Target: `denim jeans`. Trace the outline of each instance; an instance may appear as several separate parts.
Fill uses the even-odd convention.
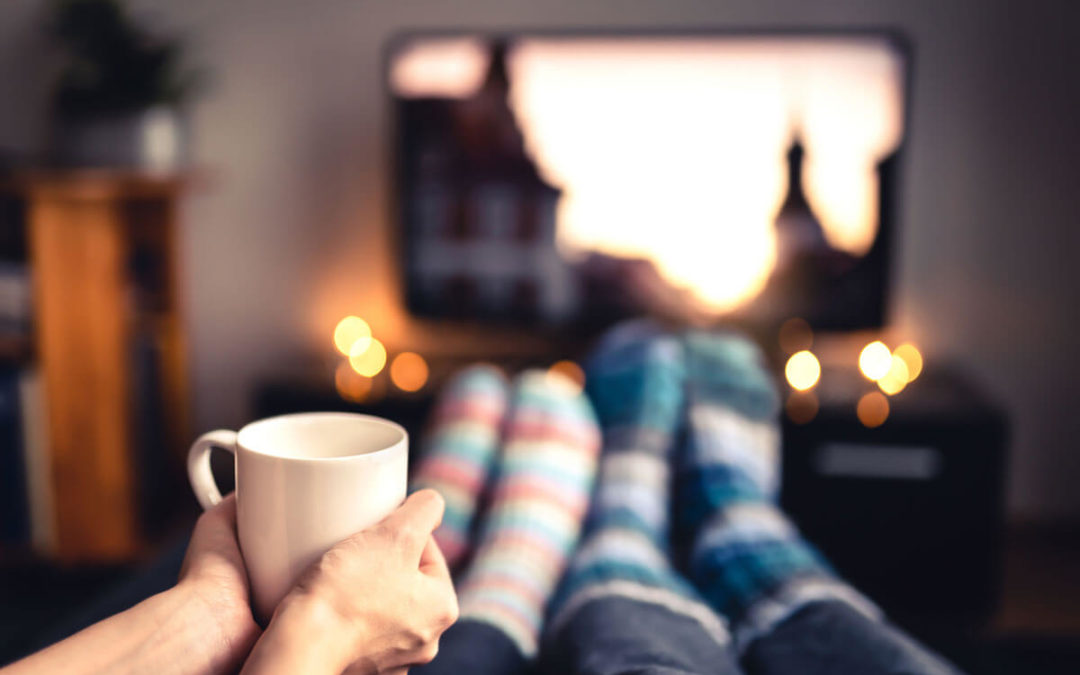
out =
[[[870,618],[840,601],[823,601],[810,604],[777,625],[772,631],[755,639],[739,656],[732,644],[717,640],[692,619],[658,606],[618,597],[596,599],[586,604],[554,634],[546,637],[536,670],[549,674],[630,675],[957,675],[957,669],[894,626]],[[481,622],[461,621],[443,636],[440,653],[432,664],[410,671],[430,675],[465,673],[480,675],[509,675],[531,669],[502,632]]]

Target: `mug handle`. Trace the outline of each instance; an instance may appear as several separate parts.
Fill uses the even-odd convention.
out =
[[[198,438],[189,450],[187,464],[189,479],[196,498],[205,511],[222,502],[222,496],[211,471],[210,456],[212,449],[217,448],[228,451],[235,456],[236,448],[237,432],[223,429],[209,432],[204,434]]]

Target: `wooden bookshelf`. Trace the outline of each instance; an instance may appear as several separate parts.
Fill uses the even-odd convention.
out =
[[[127,559],[139,553],[143,543],[139,514],[140,494],[156,488],[137,484],[137,422],[134,417],[147,392],[140,388],[134,357],[136,337],[145,335],[157,345],[159,390],[150,394],[161,402],[167,442],[159,450],[176,459],[187,434],[187,393],[184,342],[179,320],[175,248],[177,205],[189,181],[182,177],[95,170],[23,173],[8,180],[3,188],[16,192],[24,199],[33,301],[33,352],[43,379],[54,538],[51,554],[61,561],[102,562]]]

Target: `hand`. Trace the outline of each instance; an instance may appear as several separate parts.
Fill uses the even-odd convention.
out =
[[[384,673],[431,661],[437,653],[439,636],[457,619],[457,604],[446,563],[431,534],[441,521],[444,505],[441,497],[430,489],[414,493],[400,508],[376,525],[337,544],[311,567],[278,607],[271,622],[245,665],[245,672],[319,672]]]
[[[215,661],[220,662],[225,669],[235,669],[247,656],[260,632],[250,609],[249,585],[236,536],[236,495],[229,495],[218,505],[202,514],[196,523],[181,570],[177,589],[187,593],[207,623],[216,633]]]
[[[145,600],[131,608],[97,623],[64,640],[3,669],[4,675],[39,673],[67,673],[75,675],[106,672],[200,673],[233,672],[247,655],[259,634],[248,604],[248,585],[235,533],[235,499],[230,497],[201,516],[194,531],[177,585]]]

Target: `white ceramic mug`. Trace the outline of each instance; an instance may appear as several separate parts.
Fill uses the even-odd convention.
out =
[[[400,505],[406,496],[408,440],[406,431],[396,423],[372,416],[347,413],[304,413],[262,419],[235,431],[219,430],[203,434],[190,448],[187,466],[194,493],[204,509],[211,508],[223,499],[209,467],[213,447],[232,452],[235,458],[238,539],[251,583],[256,615],[265,622],[302,572],[334,544],[382,519]]]

